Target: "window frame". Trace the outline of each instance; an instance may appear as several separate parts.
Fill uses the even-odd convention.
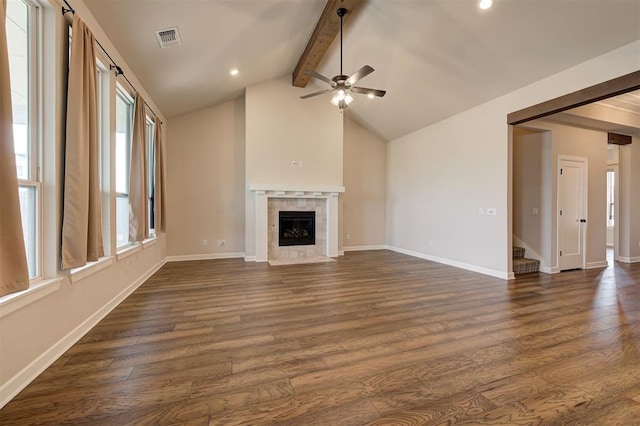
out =
[[[155,148],[155,121],[148,113],[146,116],[146,152],[147,156],[146,160],[147,172],[147,184],[148,216],[149,239],[152,239],[156,237],[154,222],[155,222],[154,214],[155,196],[155,165],[156,161]],[[152,203],[152,194],[154,195],[153,199]]]
[[[119,245],[117,236],[118,234],[118,228],[117,224],[118,218],[118,210],[117,206],[119,198],[126,198],[127,202],[129,199],[128,187],[129,187],[132,136],[133,124],[134,98],[129,91],[120,84],[116,82],[116,91],[113,104],[116,111],[116,116],[114,124],[114,153],[117,153],[117,105],[118,99],[122,99],[128,106],[129,112],[129,119],[127,123],[127,131],[128,137],[126,141],[126,166],[125,170],[126,176],[126,186],[127,192],[119,192],[116,181],[117,177],[118,163],[118,157],[114,154],[114,183],[113,192],[115,200],[115,217],[116,221],[115,234],[115,242],[116,250],[119,252],[133,246],[137,245],[137,243],[132,243],[129,238],[128,231],[126,237],[127,239],[125,243]]]
[[[34,215],[34,259],[30,259],[25,240],[25,254],[30,265],[29,272],[30,283],[41,280],[43,276],[43,267],[42,192],[41,156],[42,148],[42,116],[41,112],[42,104],[40,77],[42,73],[42,57],[40,37],[42,36],[42,13],[40,4],[30,0],[20,0],[27,8],[27,36],[28,40],[27,47],[27,70],[28,74],[27,85],[27,104],[28,166],[27,179],[18,177],[18,188],[32,188],[35,192],[33,217]],[[22,220],[23,235],[26,235],[25,224]],[[30,264],[33,263],[33,271]]]

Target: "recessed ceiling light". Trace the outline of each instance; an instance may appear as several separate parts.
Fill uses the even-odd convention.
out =
[[[479,3],[479,7],[484,10],[491,8],[493,4],[493,0],[480,0]]]
[[[230,75],[235,76],[239,74],[239,70],[235,68],[234,68],[230,70]]]

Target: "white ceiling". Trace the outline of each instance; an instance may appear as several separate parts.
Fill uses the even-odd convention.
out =
[[[354,118],[387,140],[394,139],[626,44],[640,39],[640,0],[496,0],[493,9],[480,11],[475,0],[368,0],[344,25],[344,72],[349,75],[366,63],[377,70],[358,85],[388,90],[385,97],[371,100],[359,95],[348,109]],[[229,100],[241,95],[245,87],[267,80],[291,74],[324,7],[325,0],[85,0],[86,4],[161,110],[168,118]],[[160,49],[153,31],[174,26],[179,28],[183,46]],[[339,48],[336,40],[317,71],[331,78],[339,72]],[[323,87],[314,83],[299,91],[301,95]],[[230,77],[229,70],[235,66],[241,71],[237,77]]]

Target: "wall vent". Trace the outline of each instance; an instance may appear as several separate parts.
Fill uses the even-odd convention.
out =
[[[164,29],[156,31],[156,36],[161,48],[165,48],[174,46],[181,45],[181,42],[177,26],[172,28]]]

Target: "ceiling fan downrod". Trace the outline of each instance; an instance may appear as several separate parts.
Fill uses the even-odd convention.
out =
[[[343,17],[344,17],[346,13],[346,9],[344,8],[340,8],[338,9],[337,10],[337,14],[340,18],[340,74],[343,75]]]

